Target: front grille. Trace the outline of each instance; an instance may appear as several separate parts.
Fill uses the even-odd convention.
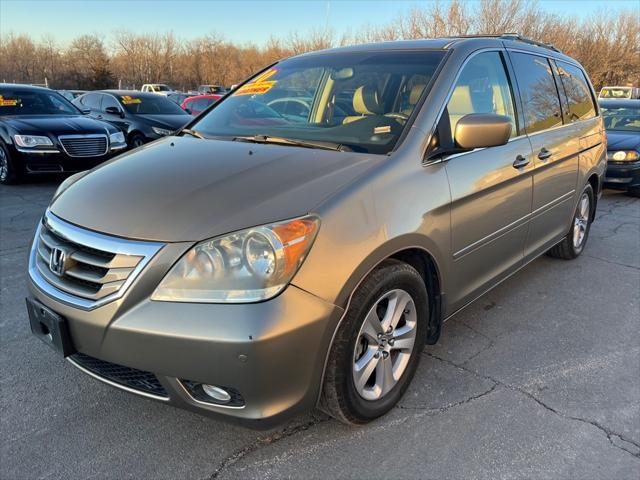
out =
[[[168,398],[168,393],[153,373],[140,370],[120,365],[105,361],[80,353],[76,353],[70,357],[74,362],[97,376],[128,388],[160,397]]]
[[[159,243],[124,239],[87,230],[68,223],[47,211],[38,228],[32,247],[29,262],[30,279],[45,293],[58,300],[86,310],[90,310],[121,297],[163,245]]]
[[[40,273],[50,284],[63,291],[80,298],[92,300],[100,300],[120,290],[142,258],[141,256],[118,254],[96,249],[92,247],[72,242],[56,234],[44,224],[37,241],[37,252],[36,265]],[[52,253],[54,249],[64,252],[64,264],[61,270],[56,273],[51,269]]]
[[[66,153],[72,157],[88,157],[101,156],[107,154],[108,144],[106,135],[98,134],[96,135],[72,135],[60,136],[59,139]]]

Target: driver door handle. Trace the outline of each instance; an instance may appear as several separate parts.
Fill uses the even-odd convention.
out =
[[[538,154],[538,158],[541,160],[545,160],[549,159],[552,155],[552,152],[551,152],[544,147],[543,147]]]
[[[513,167],[516,168],[520,168],[525,166],[529,164],[530,162],[529,158],[522,155],[518,155],[513,163]]]

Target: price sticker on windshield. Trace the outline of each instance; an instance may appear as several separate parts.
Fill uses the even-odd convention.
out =
[[[18,102],[18,99],[6,99],[2,96],[0,94],[0,106],[17,106]]]
[[[123,95],[125,96],[121,96],[122,102],[125,105],[135,104],[139,104],[143,102],[140,98],[132,97],[128,95]]]
[[[268,80],[279,71],[277,69],[273,68],[255,78],[255,79],[241,87],[233,93],[233,96],[252,95],[262,95],[269,91],[277,82],[277,80]]]

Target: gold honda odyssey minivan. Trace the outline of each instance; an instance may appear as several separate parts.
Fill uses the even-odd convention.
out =
[[[143,146],[62,183],[37,228],[30,254],[28,310],[32,331],[83,372],[116,388],[183,408],[265,426],[315,406],[346,423],[364,423],[384,414],[398,402],[412,379],[425,344],[435,344],[447,319],[544,252],[563,260],[578,257],[586,246],[606,165],[606,140],[593,89],[581,65],[552,47],[512,35],[377,43],[309,53],[274,63],[234,90],[175,134]]]

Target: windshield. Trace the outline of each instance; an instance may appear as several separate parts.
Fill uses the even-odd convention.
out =
[[[612,88],[603,88],[600,93],[599,98],[610,98],[631,99],[631,88]]]
[[[265,71],[237,89],[194,125],[193,129],[206,136],[229,137],[263,136],[339,144],[357,152],[387,153],[393,149],[418,101],[444,55],[443,51],[389,52],[378,51],[336,54],[321,54],[304,56],[286,60]]]
[[[620,130],[625,131],[640,132],[640,106],[635,108],[631,107],[606,107],[601,107],[601,111],[603,116],[606,130]]]
[[[57,92],[51,91],[21,90],[0,89],[0,115],[77,115],[82,113],[65,98]]]
[[[169,115],[173,114],[186,115],[186,113],[174,102],[162,96],[150,95],[139,95],[131,94],[129,95],[123,95],[118,98],[120,102],[129,113],[134,114],[154,114]]]

